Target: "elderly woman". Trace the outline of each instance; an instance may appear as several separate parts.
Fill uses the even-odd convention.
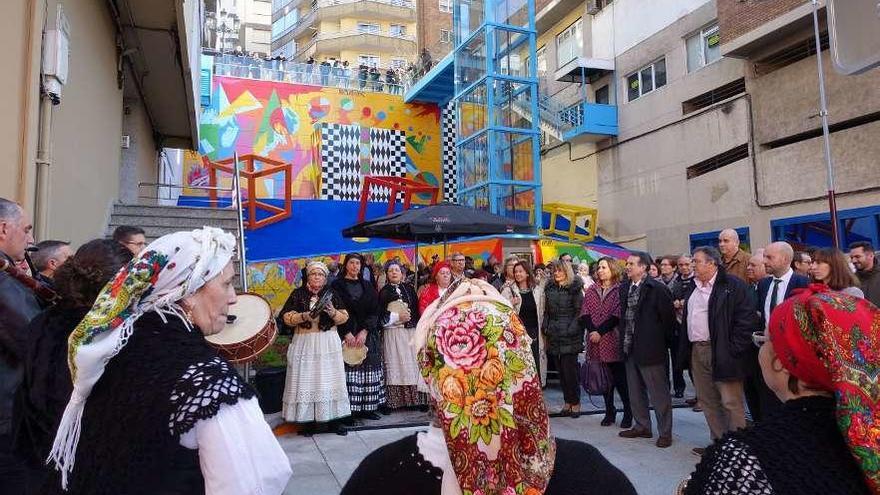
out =
[[[513,269],[516,263],[520,261],[518,255],[509,255],[504,260],[503,265],[503,269],[497,278],[493,282],[492,284],[500,293],[503,286],[515,284],[514,279]]]
[[[73,389],[71,399],[65,410],[50,455],[60,477],[55,490],[70,494],[280,494],[284,489],[291,474],[289,461],[263,418],[253,390],[205,340],[205,336],[220,332],[225,327],[230,304],[236,303],[231,259],[236,239],[221,230],[207,227],[197,230],[166,235],[151,243],[107,284],[88,313],[70,336],[68,353]]]
[[[419,321],[413,345],[419,350],[421,374],[430,391],[435,414],[433,424],[429,429],[380,448],[365,458],[342,490],[343,495],[377,494],[394,495],[415,494],[436,495],[579,494],[634,494],[635,490],[623,473],[612,465],[593,447],[586,443],[553,438],[530,346],[530,338],[510,304],[489,284],[478,280],[462,280],[452,285],[450,293],[431,305]]]
[[[442,296],[450,285],[452,281],[452,275],[451,268],[447,262],[437,262],[434,266],[432,274],[432,282],[426,286],[419,299],[419,312],[422,313],[428,305]]]
[[[416,356],[409,344],[419,317],[418,302],[414,288],[409,284],[404,282],[404,273],[399,263],[391,262],[386,267],[385,271],[387,283],[379,293],[380,322],[384,329],[384,352],[388,406],[392,409],[427,405],[426,394],[417,392],[417,386],[420,380]]]
[[[810,495],[880,493],[880,436],[877,432],[880,413],[876,380],[880,365],[880,310],[863,299],[834,291],[823,285],[813,283],[805,290],[782,303],[772,313],[768,328],[769,336],[760,331],[753,336],[760,347],[759,359],[765,382],[784,403],[784,409],[752,428],[728,434],[708,449],[684,489],[686,494],[741,494],[768,493]]]
[[[584,330],[579,321],[583,300],[582,284],[581,279],[573,274],[570,263],[560,261],[552,264],[551,272],[553,279],[547,283],[544,292],[544,322],[541,328],[547,339],[547,350],[548,358],[554,359],[562,387],[565,405],[559,414],[567,414],[577,417],[580,411],[580,388],[577,355],[584,350]]]
[[[351,415],[338,327],[348,321],[348,315],[341,297],[326,285],[330,269],[323,263],[314,260],[306,265],[307,281],[292,292],[281,311],[283,329],[293,333],[287,355],[287,372],[283,402],[282,418],[288,422],[325,424],[343,436],[346,432],[337,420]],[[330,302],[322,308],[316,305],[330,292]]]
[[[848,260],[842,252],[835,248],[821,248],[814,251],[809,268],[809,274],[814,282],[826,285],[833,290],[844,292],[857,297],[864,298],[864,293],[859,287],[859,280],[849,268]]]
[[[32,320],[27,331],[27,357],[24,363],[24,379],[20,390],[21,424],[17,436],[18,449],[25,455],[34,475],[44,476],[48,471],[45,461],[49,454],[59,422],[72,392],[72,384],[67,363],[67,342],[69,336],[91,308],[100,291],[121,268],[131,260],[132,254],[125,246],[111,239],[97,239],[84,244],[55,272],[54,285],[61,299],[57,304]],[[37,487],[39,480],[34,480],[34,493],[38,492]]]
[[[586,290],[581,313],[581,321],[588,334],[586,355],[588,360],[595,360],[608,366],[614,382],[604,397],[606,415],[601,422],[602,427],[615,424],[617,411],[614,402],[614,390],[616,389],[623,405],[623,416],[620,426],[625,429],[632,428],[632,419],[626,377],[626,371],[620,351],[620,335],[619,331],[620,313],[619,291],[620,271],[617,264],[612,258],[604,257],[597,262],[596,277],[598,282]]]
[[[333,281],[332,288],[342,299],[348,311],[349,317],[347,324],[339,327],[339,333],[344,345],[350,348],[360,348],[366,345],[366,358],[358,364],[345,363],[345,368],[349,399],[353,415],[366,419],[375,420],[381,419],[376,410],[386,405],[386,393],[385,380],[382,362],[382,347],[379,320],[379,308],[378,295],[372,283],[363,278],[364,259],[360,254],[351,253],[345,256],[342,269],[342,276]]]
[[[590,265],[585,261],[583,261],[577,265],[576,275],[581,279],[582,283],[582,291],[585,295],[587,290],[594,284],[594,281],[590,274]]]

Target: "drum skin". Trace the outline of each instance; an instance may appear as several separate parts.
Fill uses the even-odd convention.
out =
[[[273,343],[277,336],[277,329],[269,303],[260,295],[253,293],[243,293],[237,295],[237,303],[229,307],[229,315],[235,316],[235,320],[231,323],[227,323],[223,330],[213,335],[207,336],[206,339],[211,346],[217,349],[220,355],[233,364],[239,364],[253,361]]]

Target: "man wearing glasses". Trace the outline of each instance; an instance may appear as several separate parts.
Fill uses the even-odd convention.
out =
[[[452,280],[455,281],[460,279],[465,278],[465,274],[466,260],[465,256],[459,252],[455,252],[451,254],[449,259],[451,271],[452,271]]]
[[[142,228],[134,226],[123,225],[118,227],[114,230],[113,237],[114,240],[122,244],[136,256],[143,250],[146,245],[145,231]]]
[[[743,385],[745,374],[744,354],[750,349],[750,339],[753,332],[762,327],[745,282],[734,276],[728,275],[723,267],[721,253],[713,247],[698,247],[693,254],[696,283],[691,295],[687,298],[683,309],[682,336],[687,336],[693,380],[713,440],[720,439],[725,433],[746,427]],[[693,452],[701,456],[705,449],[695,448]]]

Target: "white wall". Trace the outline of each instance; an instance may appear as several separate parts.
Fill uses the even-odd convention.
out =
[[[593,52],[592,57],[597,58],[611,59],[625,52],[639,43],[662,30],[674,22],[713,0],[616,0],[592,18],[592,40]]]

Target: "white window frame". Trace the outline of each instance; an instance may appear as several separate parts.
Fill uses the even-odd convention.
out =
[[[360,34],[380,34],[381,30],[380,24],[373,23],[361,21],[358,21],[357,26],[357,32]],[[364,29],[364,28],[369,26],[369,29]]]
[[[546,45],[545,44],[536,50],[536,67],[538,74],[545,73],[547,72]]]
[[[403,24],[389,24],[389,35],[393,37],[405,37],[407,34],[407,26]],[[395,28],[399,28],[396,33]]]
[[[658,63],[663,62],[665,67],[665,57],[662,57],[653,61],[651,63],[641,67],[637,70],[627,74],[624,78],[625,91],[629,102],[634,101],[668,84],[668,67],[666,67],[666,81],[660,86],[656,86],[656,75],[655,68]],[[629,78],[636,74],[639,76],[639,95],[631,99],[629,92]],[[645,86],[642,77],[642,72],[647,69],[651,69],[651,89],[643,92]]]
[[[700,65],[697,67],[688,67],[688,72],[694,72],[702,68],[712,64],[718,61],[722,58],[719,50],[719,56],[715,60],[707,61],[707,56],[709,39],[714,36],[720,36],[719,27],[717,22],[715,22],[686,38],[686,51],[688,42],[693,39],[699,38],[700,42]],[[689,63],[689,57],[686,57]]]
[[[557,61],[557,69],[563,66],[576,58],[583,50],[583,18],[581,17],[556,35]],[[564,43],[575,43],[574,49],[570,48],[566,44],[567,52],[562,52],[561,45]],[[579,44],[576,40],[568,41],[577,36],[581,37]],[[568,58],[563,59],[564,56]]]
[[[440,29],[440,33],[439,42],[442,43],[450,43],[452,40],[452,30]]]
[[[379,55],[369,54],[358,54],[358,65],[365,65],[369,67],[381,67],[381,58]]]
[[[439,0],[438,3],[438,7],[440,12],[445,13],[452,13],[453,11],[452,0]]]

